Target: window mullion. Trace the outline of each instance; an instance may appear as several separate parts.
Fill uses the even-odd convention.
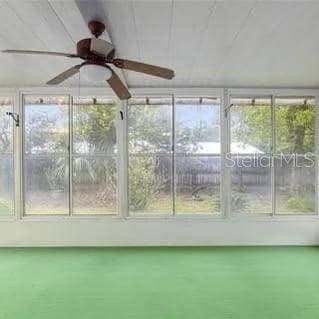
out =
[[[231,205],[231,188],[230,169],[227,164],[227,154],[229,154],[230,146],[230,112],[224,112],[229,108],[230,98],[229,94],[228,89],[224,89],[224,92],[221,103],[220,117],[221,127],[221,164],[222,162],[221,169],[221,185],[220,189],[221,193],[221,213],[223,217],[228,218],[231,216],[231,211],[230,213]]]
[[[69,96],[69,140],[68,151],[68,155],[69,163],[68,161],[69,170],[68,168],[69,174],[68,173],[69,188],[69,216],[73,215],[73,96]]]
[[[175,118],[176,113],[175,104],[175,97],[176,96],[172,95],[172,184],[172,202],[173,216],[177,215],[176,214],[176,170],[175,151],[176,147],[175,146]]]
[[[271,191],[272,209],[271,214],[273,217],[276,213],[276,183],[275,164],[276,144],[276,137],[275,120],[276,122],[275,115],[275,98],[272,94],[271,99],[271,127],[272,131],[271,144],[271,155],[270,153],[271,159]]]
[[[118,215],[123,218],[126,218],[128,215],[129,200],[128,195],[128,142],[127,119],[127,101],[119,101],[117,105],[118,110],[116,119],[118,124],[116,133],[117,137],[117,145],[118,149],[117,158],[117,174],[118,178],[117,189],[117,203]]]
[[[315,195],[316,193],[315,200],[315,211],[318,216],[319,214],[319,175],[319,170],[318,166],[319,162],[318,160],[319,148],[318,142],[319,144],[319,114],[318,110],[319,102],[319,96],[316,96],[315,99],[315,177],[316,175],[315,182]]]
[[[23,150],[22,137],[23,125],[22,106],[23,100],[22,96],[18,90],[14,93],[13,108],[13,112],[19,114],[20,120],[20,127],[13,126],[13,136],[14,142],[13,140],[14,172],[14,209],[15,215],[17,219],[21,219],[23,216],[23,209],[24,205],[23,196],[24,175],[23,168]]]

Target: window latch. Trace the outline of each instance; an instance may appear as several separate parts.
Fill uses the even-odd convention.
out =
[[[120,111],[121,120],[124,120],[124,116],[123,111]]]
[[[16,127],[19,127],[20,123],[19,114],[17,113],[10,112],[6,112],[7,115],[11,117],[14,121],[16,125]]]
[[[230,104],[229,106],[224,109],[224,115],[226,118],[230,110],[233,106],[235,104]]]

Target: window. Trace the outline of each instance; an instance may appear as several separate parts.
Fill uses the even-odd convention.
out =
[[[77,104],[73,105],[69,103],[69,96],[30,96],[26,95],[24,99],[24,161],[25,183],[24,195],[25,199],[25,215],[98,214],[116,214],[117,187],[116,150],[116,104],[114,100],[103,98],[80,98]]]
[[[21,106],[13,106],[13,100],[7,96],[0,97],[0,217],[14,215],[15,198],[22,197],[22,201],[17,203],[17,214],[23,209],[23,215],[116,215],[137,215],[141,214],[170,216],[179,215],[219,215],[227,209],[234,215],[258,214],[263,215],[311,215],[317,212],[318,163],[316,143],[316,99],[310,96],[240,95],[230,96],[230,107],[223,110],[220,97],[156,96],[131,98],[127,103],[126,118],[121,118],[117,100],[105,97],[82,96],[74,98],[70,95],[39,95],[27,94],[22,96],[21,128],[16,128],[13,120],[7,113],[19,110]],[[117,132],[126,139],[118,147]],[[118,213],[118,201],[124,210]],[[126,198],[128,202],[128,213],[126,210]]]
[[[112,214],[116,213],[116,199],[117,183],[116,156],[117,152],[116,145],[116,104],[114,100],[103,98],[80,98],[78,102],[73,107],[73,162],[72,160],[73,172],[72,190],[73,198],[73,214]]]
[[[176,204],[175,202],[176,213],[219,213],[220,209],[220,173],[221,169],[220,128],[220,100],[216,98],[175,98],[175,159],[176,173],[175,177],[176,193]]]
[[[271,114],[271,98],[257,98],[232,98],[231,101],[231,153],[227,160],[227,164],[231,172],[231,187],[232,191],[231,200],[231,205],[233,213],[271,213],[272,209],[271,178],[272,127]]]
[[[278,213],[285,214],[299,213],[304,214],[315,214],[316,165],[315,146],[315,99],[306,97],[304,98],[276,98],[275,103],[275,137],[275,181],[276,203],[276,209]]]
[[[14,189],[13,166],[13,121],[6,112],[13,112],[13,106],[12,99],[7,97],[0,97],[0,217],[4,215],[12,215],[14,212],[14,195],[13,187]]]
[[[172,98],[153,98],[135,98],[129,100],[128,117],[129,161],[129,208],[131,213],[172,213],[173,211],[172,149]]]
[[[274,99],[274,105],[272,105],[271,98],[231,98],[231,152],[226,165],[230,165],[232,182],[232,211],[236,213],[260,213],[291,214],[315,214],[315,206],[316,174],[315,129],[315,99],[310,97],[293,97],[285,98],[278,97]]]
[[[130,212],[178,214],[193,213],[218,213],[220,209],[220,171],[221,167],[220,152],[220,100],[216,98],[176,98],[174,109],[171,98],[153,98],[134,98],[129,101],[128,116],[129,160],[129,196]]]
[[[69,165],[69,98],[65,96],[24,96],[24,161],[25,183],[25,215],[38,214],[44,215],[49,214],[59,215],[69,213],[69,183],[68,179]]]

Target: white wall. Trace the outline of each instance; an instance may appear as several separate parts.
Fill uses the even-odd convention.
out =
[[[71,220],[62,219],[39,221],[26,220],[16,221],[0,221],[0,246],[128,246],[151,245],[280,245],[319,245],[319,219],[315,217],[290,220],[259,220],[254,219],[242,220],[215,220],[201,219],[197,220],[191,219],[169,219],[165,220],[135,219],[123,220],[112,218]]]

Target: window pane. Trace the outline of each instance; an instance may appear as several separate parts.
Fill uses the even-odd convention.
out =
[[[175,205],[177,213],[220,213],[220,179],[221,163],[219,155],[215,157],[191,156],[178,156],[176,159],[176,175],[175,179],[176,187],[176,200]]]
[[[172,196],[172,161],[171,156],[151,155],[144,155],[131,155],[129,163],[129,204],[131,212],[158,213],[172,213],[172,207],[173,203]]]
[[[231,109],[231,152],[237,154],[271,153],[271,139],[272,135],[271,122],[271,100],[268,98],[232,98],[231,101],[232,106]]]
[[[0,155],[0,217],[3,215],[7,215],[14,214],[14,200],[13,196],[14,192],[13,175],[13,156],[9,154],[7,155]]]
[[[25,155],[25,214],[35,214],[46,215],[51,214],[55,215],[68,213],[68,180],[66,168],[66,157],[55,157],[51,155]]]
[[[25,152],[35,154],[66,152],[68,145],[68,97],[45,97],[25,96],[25,106],[24,110],[25,114]]]
[[[80,98],[79,103],[75,104],[73,108],[73,112],[74,116],[73,121],[73,153],[91,153],[93,152],[108,154],[115,154],[116,150],[116,103],[114,100],[103,98]]]
[[[138,98],[129,100],[128,117],[129,153],[170,153],[172,149],[172,143],[171,139],[172,135],[172,109],[171,98]]]
[[[232,186],[232,193],[231,200],[232,212],[237,213],[272,213],[271,186],[271,156],[266,154],[248,155],[233,155],[227,162],[228,168],[229,166],[231,170]]]
[[[116,191],[117,187],[116,164],[116,158],[108,158],[104,156],[90,155],[86,156],[75,156],[73,159],[73,214],[112,214],[116,213]]]
[[[117,209],[117,186],[116,155],[117,151],[116,146],[116,118],[117,106],[115,100],[107,98],[103,98],[81,97],[73,107],[73,189],[73,214],[115,214]]]
[[[69,113],[68,98],[63,96],[24,96],[25,132],[24,138],[25,156],[25,160],[24,164],[25,170],[25,214],[68,214],[68,141]]]
[[[176,213],[218,213],[220,210],[220,156],[204,156],[207,155],[220,154],[221,150],[220,143],[220,98],[186,98],[180,97],[175,99],[175,149],[176,153],[175,162],[175,168],[176,174],[175,178],[176,196],[175,205]]]
[[[276,98],[275,116],[276,140],[276,153],[294,154],[292,153],[303,154],[309,152],[315,153],[315,102],[314,98]]]
[[[220,100],[217,98],[176,98],[175,103],[176,120],[175,127],[175,150],[177,153],[208,154],[220,154]]]
[[[308,155],[283,155],[285,154],[276,156],[275,162],[276,176],[275,175],[276,187],[276,209],[277,213],[284,214],[296,213],[299,214],[315,214],[315,181],[316,177],[315,162],[315,157]]]
[[[232,212],[237,213],[266,213],[270,214],[272,211],[271,188],[271,158],[270,154],[272,147],[271,106],[271,98],[231,98],[231,155],[227,155],[227,161],[226,165],[231,169],[231,181],[232,185],[231,206]]]
[[[5,113],[9,112],[13,112],[13,106],[12,99],[5,97],[0,97],[0,216],[5,215],[9,215],[14,214],[14,192],[13,159],[13,121],[11,117],[10,117]]]
[[[150,98],[136,98],[129,100],[128,115],[129,161],[129,208],[131,213],[162,213],[171,214],[173,210],[172,187],[172,98],[154,97]]]
[[[0,154],[5,154],[14,152],[13,151],[13,141],[12,137],[13,129],[13,122],[12,118],[8,115],[7,116],[7,112],[13,112],[13,107],[12,100],[8,98],[6,98],[0,97]]]
[[[315,130],[315,99],[307,97],[293,98],[276,98],[275,102],[276,140],[275,151],[276,149],[275,168],[276,172],[275,176],[276,190],[276,212],[280,214],[287,214],[291,213],[304,214],[311,214],[315,213],[315,187],[316,183]]]

